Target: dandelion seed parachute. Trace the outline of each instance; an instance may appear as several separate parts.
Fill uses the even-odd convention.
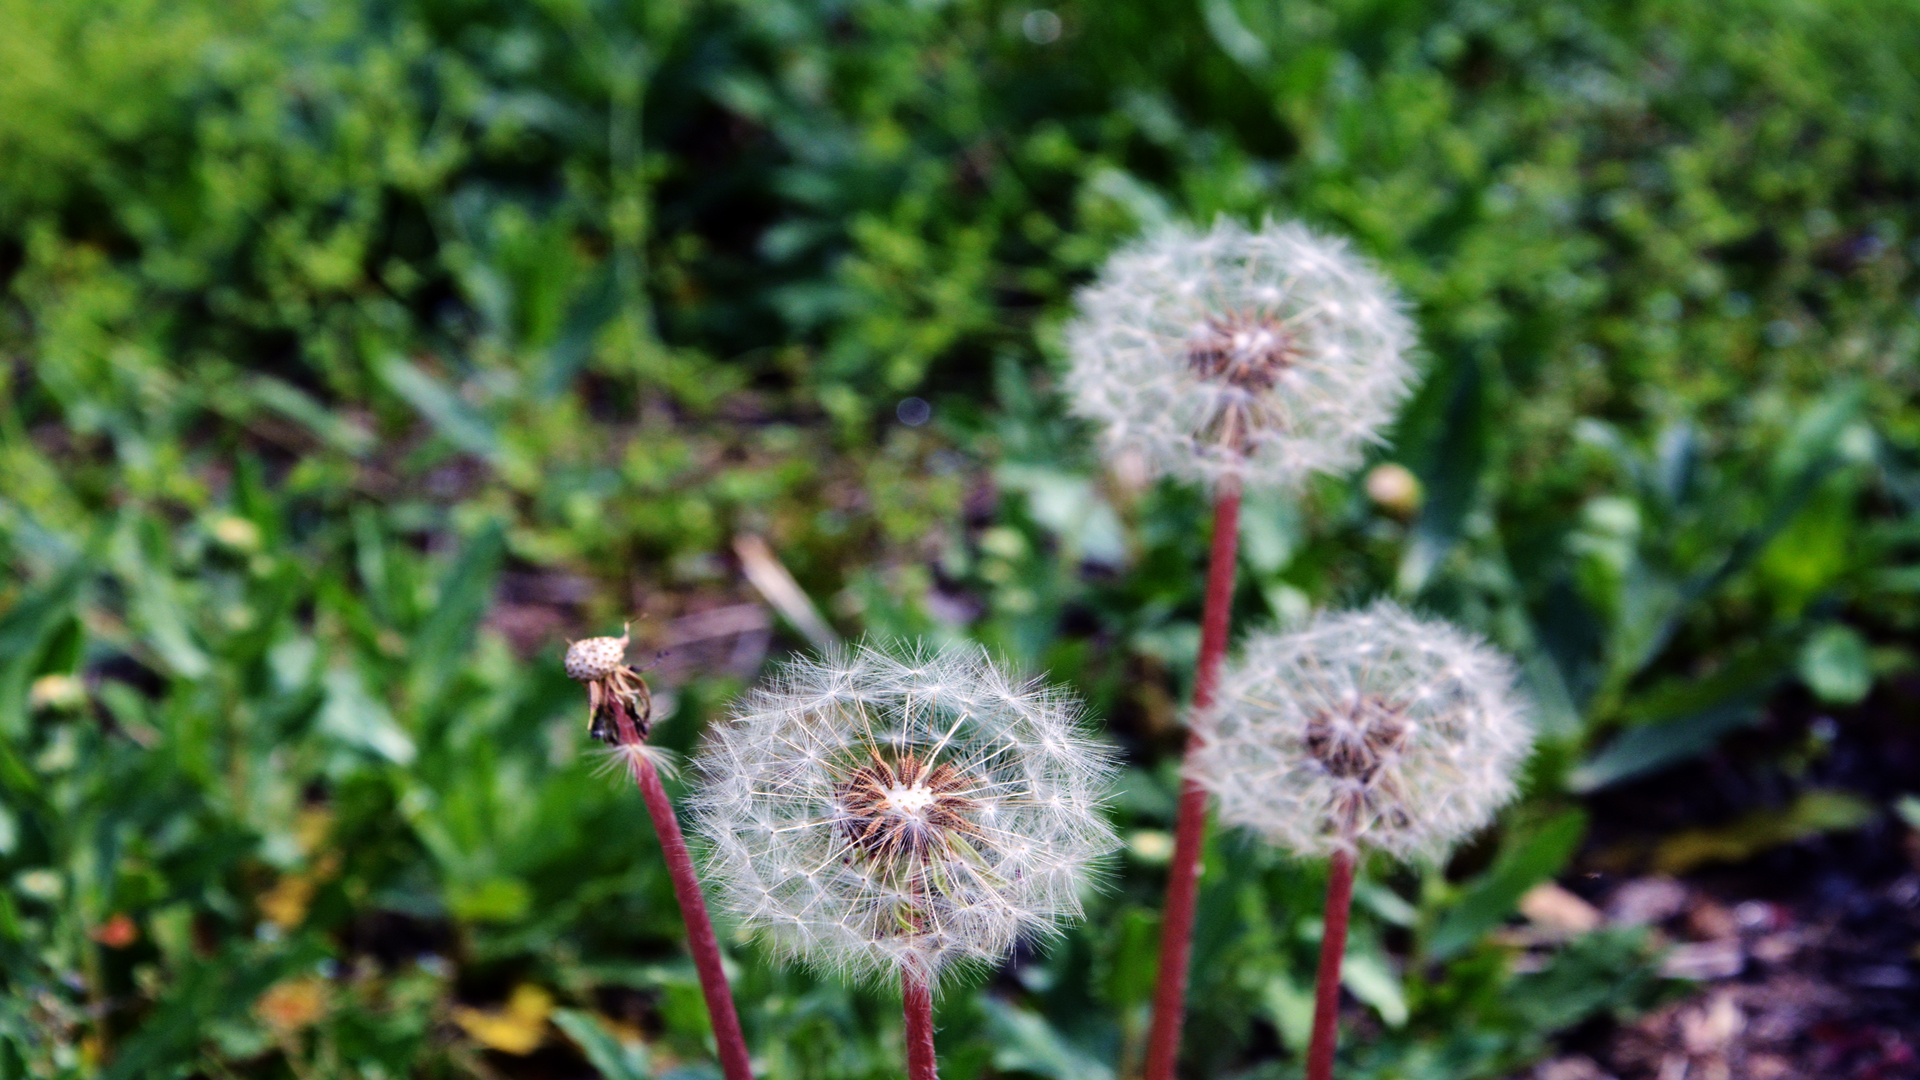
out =
[[[1066,382],[1075,412],[1102,425],[1110,451],[1138,450],[1157,473],[1213,484],[1228,480],[1266,487],[1295,487],[1312,474],[1350,469],[1393,416],[1409,389],[1414,330],[1392,285],[1340,240],[1320,236],[1298,224],[1269,222],[1254,232],[1224,217],[1205,233],[1171,226],[1113,255],[1097,281],[1078,294],[1078,315],[1065,332],[1071,367]]]
[[[905,974],[929,987],[945,972],[997,963],[1019,939],[1048,936],[1081,911],[1081,898],[1103,858],[1118,845],[1101,809],[1113,769],[1110,752],[1086,736],[1077,702],[1056,691],[1012,681],[976,647],[899,655],[872,646],[789,664],[772,685],[746,699],[735,717],[712,731],[699,757],[698,826],[707,846],[707,876],[732,914],[777,951],[825,970],[888,982]]]
[[[1300,630],[1256,635],[1244,643],[1239,660],[1225,671],[1205,742],[1192,761],[1191,774],[1217,797],[1221,820],[1250,829],[1283,849],[1311,858],[1371,848],[1405,859],[1436,858],[1461,837],[1484,825],[1515,792],[1513,774],[1530,750],[1532,734],[1508,659],[1473,636],[1443,622],[1419,619],[1388,601],[1364,610],[1320,615]]]

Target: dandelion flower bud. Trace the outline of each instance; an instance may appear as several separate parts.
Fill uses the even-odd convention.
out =
[[[1317,235],[1299,224],[1269,222],[1253,232],[1224,217],[1206,234],[1172,226],[1112,256],[1098,280],[1078,294],[1079,313],[1065,333],[1072,364],[1067,380],[1074,412],[1104,425],[1110,451],[1140,453],[1156,472],[1211,484],[1230,479],[1270,487],[1296,487],[1312,473],[1344,471],[1358,464],[1363,446],[1376,440],[1408,392],[1414,331],[1393,286],[1342,241]]]
[[[1532,735],[1508,660],[1476,638],[1443,622],[1423,620],[1385,601],[1363,611],[1321,614],[1297,632],[1258,634],[1245,643],[1240,660],[1225,673],[1192,774],[1218,798],[1221,817],[1303,857],[1372,848],[1403,858],[1439,858],[1455,841],[1483,825],[1515,792],[1513,773],[1529,752]]]
[[[1101,810],[1113,766],[1108,752],[1084,732],[1077,703],[1058,691],[1012,681],[975,647],[897,656],[873,647],[789,663],[772,686],[749,697],[734,718],[714,729],[700,755],[699,827],[709,846],[707,876],[740,922],[779,951],[822,969],[885,980],[906,973],[926,986],[952,967],[997,963],[1020,938],[1048,935],[1082,910],[1080,897],[1102,858],[1117,845]]]

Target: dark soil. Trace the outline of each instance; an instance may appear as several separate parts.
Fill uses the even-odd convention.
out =
[[[1667,972],[1698,982],[1698,993],[1637,1021],[1582,1033],[1526,1076],[1539,1080],[1901,1080],[1920,1077],[1920,834],[1892,809],[1903,795],[1920,793],[1920,681],[1897,683],[1855,709],[1828,713],[1799,697],[1776,702],[1765,724],[1700,761],[1600,793],[1590,800],[1595,829],[1581,860],[1583,873],[1563,884],[1615,922],[1650,924],[1668,941]],[[1789,807],[1811,790],[1850,798],[1873,813],[1865,825],[1755,846],[1734,860],[1701,861],[1667,877],[1652,871],[1664,861],[1673,865],[1672,838],[1693,829],[1738,835],[1739,822]]]

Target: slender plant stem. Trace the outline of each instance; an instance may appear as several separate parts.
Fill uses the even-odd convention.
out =
[[[937,1080],[937,1068],[933,1033],[931,987],[910,972],[902,971],[902,983],[908,1080]]]
[[[1346,852],[1335,852],[1330,861],[1330,872],[1324,917],[1324,929],[1316,981],[1314,1019],[1307,1061],[1306,1080],[1331,1080],[1337,1034],[1340,976],[1347,935],[1355,869],[1354,857]]]
[[[1196,782],[1183,776],[1178,803],[1175,842],[1162,921],[1155,1001],[1144,1072],[1145,1080],[1174,1080],[1184,1015],[1199,866],[1206,828],[1206,795]],[[1228,634],[1237,556],[1240,489],[1237,483],[1224,481],[1216,495],[1210,560],[1192,712],[1196,716],[1211,705]],[[1186,752],[1188,760],[1205,740],[1202,730],[1190,724]]]
[[[630,716],[616,698],[612,706],[616,732],[631,773],[655,826],[688,935],[688,943],[707,1005],[725,1080],[753,1080],[750,1060],[724,969],[720,952],[695,869],[676,814],[654,764],[643,751],[643,741]]]

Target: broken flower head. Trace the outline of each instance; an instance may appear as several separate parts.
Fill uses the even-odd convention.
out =
[[[1078,292],[1078,315],[1065,332],[1071,367],[1066,380],[1074,412],[1103,425],[1109,450],[1138,452],[1157,473],[1209,483],[1228,480],[1267,487],[1297,487],[1313,473],[1343,471],[1358,464],[1365,445],[1375,442],[1406,396],[1412,374],[1413,327],[1393,286],[1341,240],[1321,236],[1296,223],[1267,223],[1254,232],[1224,217],[1206,232],[1170,226],[1110,257],[1096,282]]]
[[[571,643],[564,657],[564,668],[568,677],[585,685],[588,691],[590,716],[589,733],[592,738],[611,744],[621,742],[613,712],[616,705],[622,707],[635,726],[638,738],[644,740],[649,733],[651,721],[651,697],[649,689],[639,670],[628,665],[625,659],[630,639],[624,627],[622,636],[590,638]]]
[[[1301,856],[1322,856],[1368,848],[1405,858],[1439,857],[1457,840],[1484,825],[1515,792],[1514,772],[1530,751],[1532,737],[1508,658],[1448,623],[1419,619],[1392,603],[1382,601],[1365,610],[1319,615],[1299,631],[1255,635],[1244,644],[1239,660],[1225,672],[1192,767],[1193,777],[1218,798],[1220,817]]]
[[[1114,765],[1106,748],[1087,737],[1078,703],[1060,691],[1012,680],[976,646],[903,653],[867,646],[792,663],[710,734],[699,759],[698,815],[709,853],[706,875],[738,920],[778,951],[817,968],[882,980],[906,974],[927,986],[955,967],[996,964],[1018,940],[1057,933],[1060,922],[1081,914],[1081,895],[1117,841],[1101,810]]]

